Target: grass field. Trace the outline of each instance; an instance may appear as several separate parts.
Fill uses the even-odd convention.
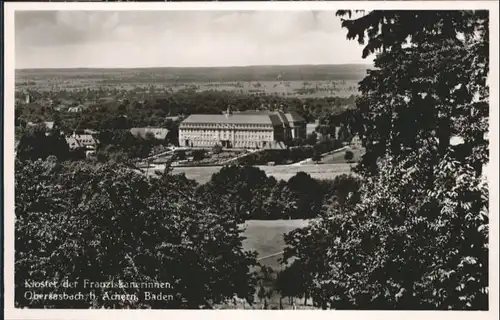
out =
[[[308,225],[308,220],[296,219],[298,220],[248,220],[241,226],[245,228],[243,235],[246,239],[243,241],[243,245],[246,250],[255,250],[258,254],[258,259],[264,257],[278,253],[284,250],[285,244],[283,236],[293,230],[304,227]],[[265,259],[259,260],[260,263],[276,270],[280,269],[279,259],[282,257],[280,255],[279,255]]]
[[[257,166],[265,171],[268,176],[272,176],[279,180],[288,180],[299,172],[303,172],[308,173],[311,177],[319,179],[332,179],[337,175],[349,173],[352,165],[344,163],[340,163],[336,164],[312,164],[298,165],[276,166]],[[219,171],[222,168],[219,166],[215,166],[211,167],[178,167],[173,170],[174,173],[184,173],[187,178],[196,180],[198,183],[202,184],[208,182],[213,174]]]
[[[341,152],[337,152],[326,155],[317,163],[320,164],[333,164],[337,165],[346,164],[345,156],[346,152],[346,150],[342,150]],[[365,150],[360,148],[349,148],[350,151],[353,152],[353,160],[352,158],[353,163],[356,163],[360,161],[362,156],[365,152]],[[304,166],[306,164],[313,164],[314,162],[310,159],[306,162],[304,162]]]
[[[244,228],[242,235],[246,238],[243,242],[244,249],[257,251],[258,255],[257,259],[282,252],[285,246],[284,238],[284,234],[294,230],[308,225],[308,220],[301,220],[249,220],[240,226]],[[263,302],[259,300],[256,295],[255,302],[252,306],[239,302],[235,304],[229,303],[218,307],[222,309],[263,309]],[[280,254],[274,257],[260,260],[259,263],[271,268],[275,271],[273,275],[275,277],[277,272],[281,270],[279,260],[283,256]],[[272,295],[268,302],[269,309],[275,309],[279,308],[281,295],[277,292],[273,291]],[[311,300],[305,306],[302,299],[295,299],[297,309],[316,309],[311,305]],[[293,309],[287,298],[283,298],[282,303],[284,309]]]

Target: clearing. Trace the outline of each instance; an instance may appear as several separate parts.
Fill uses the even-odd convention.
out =
[[[262,264],[272,268],[277,271],[281,268],[279,261],[283,255],[278,254],[284,250],[285,245],[284,238],[284,234],[294,230],[298,228],[302,228],[308,225],[309,221],[301,219],[296,219],[292,220],[248,220],[241,226],[245,228],[243,235],[246,238],[243,242],[244,249],[249,250],[255,250],[258,254],[257,259],[269,256],[272,256],[258,261]],[[271,255],[277,254],[275,257]]]

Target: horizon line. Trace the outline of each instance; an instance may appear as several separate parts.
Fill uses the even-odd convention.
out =
[[[38,70],[61,69],[178,69],[201,68],[237,68],[260,67],[289,67],[312,66],[341,66],[352,65],[361,66],[365,65],[369,66],[373,66],[373,63],[344,63],[334,64],[323,63],[319,64],[288,64],[284,65],[280,64],[269,64],[247,65],[218,66],[153,66],[121,67],[118,66],[114,67],[35,67],[19,68],[15,68],[15,70]]]

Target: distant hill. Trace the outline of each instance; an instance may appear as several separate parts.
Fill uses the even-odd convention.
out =
[[[236,81],[297,81],[330,80],[361,80],[366,74],[367,69],[374,68],[370,65],[358,64],[341,64],[337,65],[302,65],[266,66],[220,67],[200,67],[178,68],[171,67],[161,68],[125,68],[116,69],[108,68],[42,69],[16,69],[16,79],[42,80],[47,78],[72,79],[127,79],[139,81],[144,80],[153,80],[165,82],[213,82]]]

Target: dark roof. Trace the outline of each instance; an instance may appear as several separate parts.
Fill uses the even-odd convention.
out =
[[[293,111],[289,112],[264,110],[247,110],[243,111],[237,111],[232,114],[229,117],[223,114],[192,114],[181,123],[210,123],[233,124],[240,124],[244,123],[257,124],[272,124],[273,126],[280,125],[287,125],[291,122],[306,122],[297,112]]]
[[[243,114],[237,113],[228,116],[221,114],[195,114],[191,115],[185,119],[182,123],[210,123],[233,124],[265,124],[278,125],[282,122],[276,122],[275,118],[268,114]]]
[[[306,120],[296,112],[294,111],[289,111],[291,112],[287,112],[286,115],[287,119],[291,122],[303,122]]]
[[[275,114],[280,120],[281,124],[287,125],[288,127],[289,123],[289,122],[284,112],[280,111],[276,112]]]

